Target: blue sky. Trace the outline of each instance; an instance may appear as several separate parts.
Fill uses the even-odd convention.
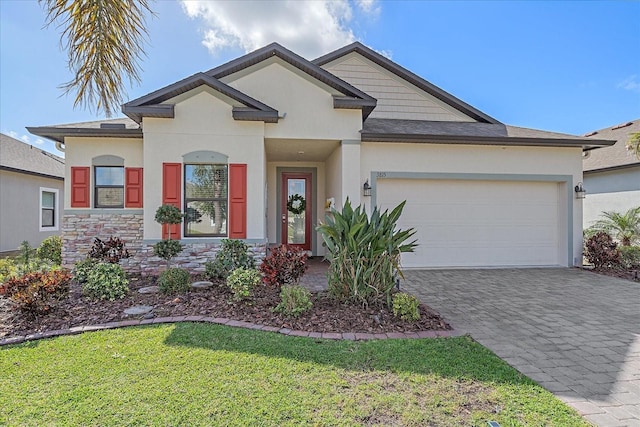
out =
[[[396,62],[475,107],[507,124],[574,134],[579,134],[640,118],[640,1],[587,1],[473,2],[347,0],[302,2],[198,1],[161,0],[151,4],[157,16],[148,20],[149,42],[140,85],[129,88],[128,99],[133,99],[200,71],[205,71],[274,40],[310,59],[357,40],[389,56]],[[95,120],[104,118],[81,109],[73,109],[73,96],[63,96],[58,86],[72,78],[66,67],[66,54],[61,50],[57,27],[43,28],[45,13],[36,1],[0,0],[0,131],[58,154],[51,143],[28,134],[25,127]]]

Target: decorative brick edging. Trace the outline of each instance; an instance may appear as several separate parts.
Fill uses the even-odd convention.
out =
[[[78,326],[67,329],[55,330],[21,336],[0,339],[0,346],[15,344],[47,338],[69,335],[74,335],[86,332],[152,324],[191,322],[209,323],[279,333],[284,335],[335,340],[349,340],[353,341],[364,340],[433,338],[462,336],[466,334],[456,330],[405,332],[379,333],[374,334],[366,333],[351,333],[313,332],[268,326],[225,318],[216,318],[204,316],[180,316],[176,317],[163,317],[151,319],[135,320],[128,320],[88,326]]]

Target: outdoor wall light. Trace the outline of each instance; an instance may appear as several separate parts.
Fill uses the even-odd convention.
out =
[[[582,182],[578,182],[576,186],[575,185],[574,190],[576,194],[576,198],[579,199],[584,199],[586,196],[586,191],[583,187],[583,186]]]
[[[371,196],[371,187],[367,179],[364,184],[363,187],[363,196]]]

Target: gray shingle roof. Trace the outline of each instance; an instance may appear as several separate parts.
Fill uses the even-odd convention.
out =
[[[30,145],[4,134],[0,134],[0,168],[27,172],[59,178],[64,178],[65,174],[64,159],[47,152],[35,146]]]
[[[592,151],[589,156],[583,163],[583,171],[590,171],[637,164],[640,164],[640,162],[631,151],[626,149],[626,144],[629,138],[630,134],[640,132],[640,119],[627,122],[620,125],[610,127],[587,134],[587,139],[608,139],[616,141],[615,145],[608,147]],[[628,123],[632,123],[627,126],[622,126]]]
[[[434,142],[439,143],[470,143],[508,145],[572,146],[581,146],[585,148],[592,148],[609,145],[614,142],[597,139],[592,139],[572,135],[511,126],[497,123],[429,121],[388,119],[370,118],[363,124],[362,135],[362,141]]]

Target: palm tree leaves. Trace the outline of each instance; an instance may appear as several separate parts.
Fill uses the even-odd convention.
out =
[[[147,35],[145,17],[146,13],[152,13],[147,0],[40,0],[47,13],[47,26],[56,23],[61,32],[61,44],[68,54],[68,67],[75,77],[61,86],[65,93],[76,92],[74,107],[80,105],[91,109],[95,106],[96,112],[103,112],[110,118],[115,110],[123,101],[125,94],[124,79],[128,78],[130,84],[140,82],[138,61],[144,56],[144,45]]]
[[[621,242],[622,246],[629,246],[640,241],[640,206],[630,209],[623,213],[610,211],[601,213],[601,218],[594,223],[591,228],[598,231],[603,231],[611,235]]]

